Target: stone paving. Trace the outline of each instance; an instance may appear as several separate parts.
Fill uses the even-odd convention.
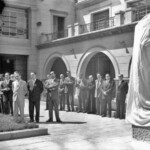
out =
[[[0,150],[141,150],[150,149],[150,144],[146,142],[140,142],[133,139],[132,140],[131,125],[126,123],[124,122],[126,121],[113,118],[101,117],[96,115],[90,114],[71,112],[60,111],[60,117],[63,123],[44,123],[48,118],[48,111],[45,110],[45,102],[41,102],[41,114],[39,126],[42,127],[48,128],[49,134],[50,135],[22,139],[7,141],[0,142]],[[28,118],[28,104],[26,101],[26,105],[25,112]]]

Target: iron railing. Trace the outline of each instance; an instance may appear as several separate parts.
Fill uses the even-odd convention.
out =
[[[139,8],[139,9],[134,11],[133,13],[134,17],[134,20],[132,21],[138,21],[142,19],[143,17],[149,13],[150,13],[150,7],[142,7],[144,8]]]
[[[114,26],[114,23],[115,17],[110,17],[112,18],[106,18],[105,20],[103,19],[104,20],[99,20],[86,24],[80,26],[80,34],[89,32],[94,31],[101,30],[102,29],[109,28]]]
[[[111,18],[95,21],[91,23],[87,24],[79,25],[79,34],[87,33],[90,32],[99,30],[112,27],[114,26],[115,17],[111,17]],[[56,32],[47,34],[43,34],[44,37],[46,41],[50,41],[63,38],[68,37],[68,29],[66,29],[60,32]],[[72,33],[74,30],[76,29],[72,29]]]
[[[60,32],[55,32],[50,34],[51,38],[51,40],[54,40],[62,38],[68,37],[68,30],[66,29]]]

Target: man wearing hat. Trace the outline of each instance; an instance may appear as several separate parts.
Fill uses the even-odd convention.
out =
[[[119,84],[117,88],[117,95],[116,99],[117,109],[117,116],[115,117],[122,119],[126,118],[125,117],[125,103],[126,95],[128,91],[128,83],[127,82],[123,80],[123,74],[119,74],[118,76],[119,80]]]
[[[71,108],[73,112],[74,110],[74,87],[75,81],[74,77],[71,76],[71,72],[69,71],[65,72],[67,73],[67,76],[64,81],[65,87],[64,91],[65,95],[65,100],[67,103],[67,107],[69,112],[70,110],[70,103],[69,102],[71,97]]]

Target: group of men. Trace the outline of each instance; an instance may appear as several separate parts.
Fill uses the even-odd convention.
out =
[[[5,114],[9,114],[13,115],[13,105],[12,96],[13,94],[12,89],[13,75],[10,76],[9,73],[5,73],[5,74],[4,78],[2,74],[0,76],[0,99],[1,97],[0,105],[1,103],[0,108],[0,112]]]
[[[53,108],[55,111],[56,121],[61,122],[59,115],[59,110],[65,110],[65,104],[67,104],[67,111],[74,111],[74,95],[76,94],[78,98],[78,112],[89,113],[95,113],[103,117],[107,117],[107,108],[108,110],[108,116],[111,117],[111,109],[112,111],[111,104],[112,100],[116,95],[117,113],[117,118],[124,119],[125,117],[125,103],[126,95],[128,91],[128,84],[123,79],[123,75],[119,75],[119,84],[117,88],[117,93],[115,83],[108,73],[105,75],[105,79],[102,79],[101,73],[97,73],[97,79],[94,81],[92,74],[86,80],[83,74],[80,74],[78,80],[71,76],[71,72],[69,71],[66,72],[66,78],[64,74],[60,74],[60,79],[57,79],[54,71],[51,71],[49,75],[47,80],[43,84],[36,76],[35,72],[30,72],[30,80],[27,82],[21,79],[21,76],[19,72],[15,71],[13,75],[6,73],[4,77],[0,76],[0,112],[2,113],[14,115],[14,117],[17,121],[19,117],[21,122],[24,121],[24,112],[25,98],[29,98],[29,111],[30,123],[35,121],[38,123],[40,119],[40,105],[41,95],[45,87],[47,94],[47,108],[49,111],[49,119],[45,122],[53,122]],[[34,108],[36,113],[34,118]]]
[[[126,95],[128,91],[128,86],[127,82],[123,80],[123,76],[122,74],[118,76],[119,78],[119,84],[117,87],[117,93],[115,83],[113,79],[112,80],[109,74],[105,74],[105,79],[102,79],[101,73],[97,73],[97,78],[94,82],[94,77],[91,75],[89,75],[88,79],[84,79],[86,78],[81,73],[78,79],[76,79],[72,77],[70,71],[66,71],[66,78],[64,74],[60,74],[60,79],[58,80],[57,81],[55,76],[55,81],[59,82],[57,85],[57,91],[55,95],[54,107],[55,107],[56,121],[58,117],[58,107],[60,104],[60,110],[73,111],[74,111],[74,100],[75,94],[78,98],[78,112],[89,113],[96,113],[97,115],[101,115],[102,117],[106,117],[107,115],[107,108],[108,110],[108,116],[111,117],[112,105],[112,99],[116,97],[116,102],[117,110],[116,117],[122,119],[126,118],[125,117],[125,103]],[[51,82],[54,72],[52,71],[51,73],[47,75],[47,79],[48,78],[45,82],[45,88]],[[52,106],[52,104],[49,105],[48,103],[52,103],[51,100],[49,90],[47,90],[47,105],[45,106]],[[51,115],[49,115],[50,117],[48,121],[48,122],[53,120]],[[52,114],[52,107],[49,109]],[[65,104],[67,104],[67,108],[65,110]],[[57,93],[57,98],[56,96]]]
[[[107,117],[105,116],[111,117],[112,115],[112,101],[115,97],[116,99],[116,103],[117,109],[116,114],[116,118],[124,119],[125,117],[125,103],[126,95],[128,91],[128,83],[123,80],[123,75],[121,74],[118,76],[119,80],[119,84],[117,87],[117,92],[116,89],[116,85],[113,79],[111,79],[110,74],[106,74],[105,77],[105,79],[102,79],[102,77],[100,73],[97,73],[97,78],[94,82],[94,79],[92,75],[89,76],[87,81],[84,77],[82,73],[76,83],[77,90],[78,90],[79,110],[78,109],[79,112],[94,113],[103,117]],[[107,113],[107,109],[108,111],[108,116]]]
[[[27,82],[21,79],[21,76],[19,72],[15,71],[10,77],[10,74],[6,72],[4,78],[1,74],[0,79],[0,109],[1,113],[7,114],[11,113],[11,115],[13,115],[15,120],[18,122],[25,122],[24,117],[24,112],[25,100],[28,96],[29,98],[29,110],[30,122],[33,122],[34,120],[34,107],[36,110],[35,122],[39,122],[40,106],[41,93],[43,92],[43,83],[39,80],[36,77],[36,73],[32,72],[31,73],[30,75],[31,79]]]

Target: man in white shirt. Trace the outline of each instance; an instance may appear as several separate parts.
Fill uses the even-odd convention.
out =
[[[16,120],[17,121],[24,122],[24,106],[25,96],[27,93],[27,86],[25,81],[21,79],[21,74],[20,76],[19,72],[15,71],[17,72],[14,72],[14,73],[15,80],[12,85],[13,94],[14,110],[14,116]],[[19,121],[18,118],[19,120],[18,116],[18,111],[19,109],[21,118]]]

